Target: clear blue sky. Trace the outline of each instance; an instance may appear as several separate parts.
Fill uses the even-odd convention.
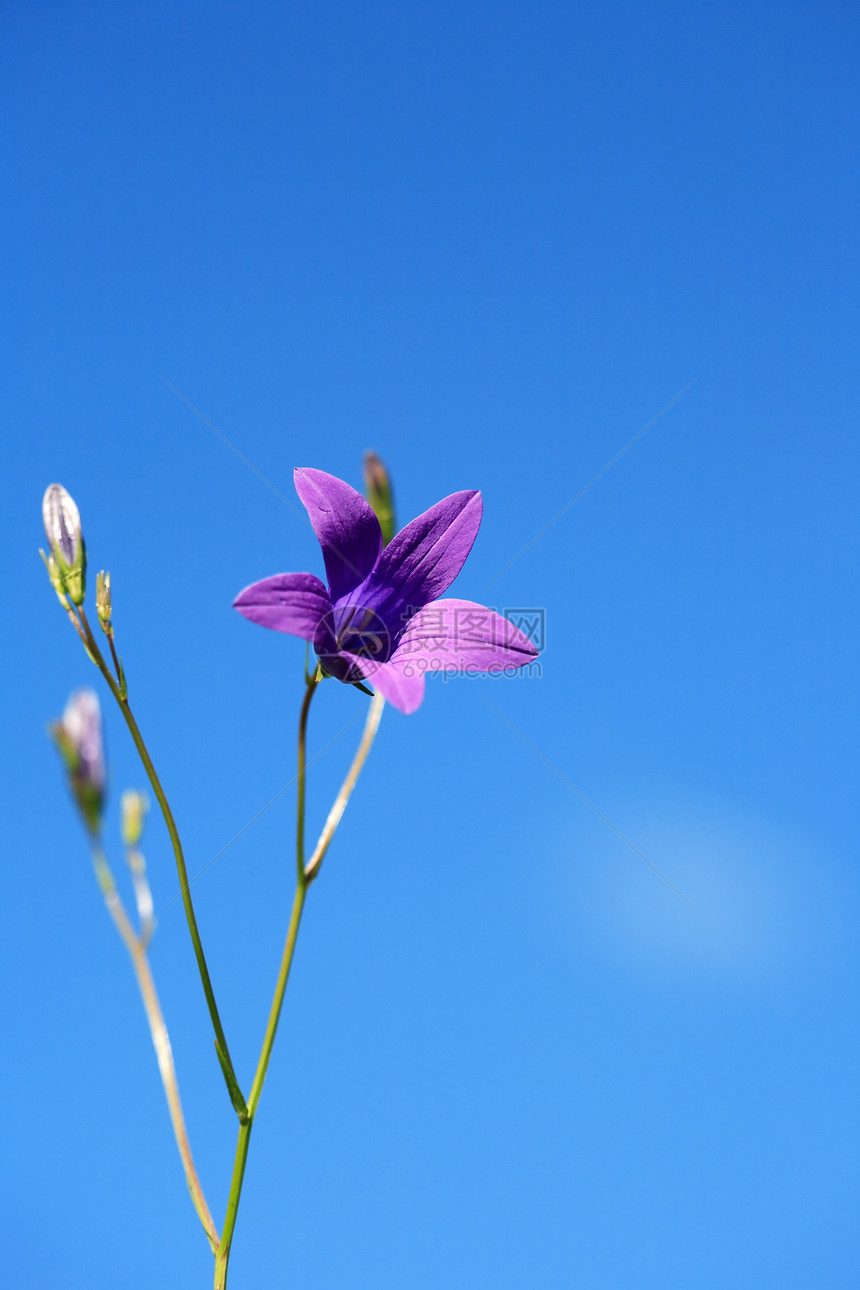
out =
[[[291,900],[294,744],[304,647],[244,623],[229,605],[241,586],[275,571],[323,569],[313,536],[286,504],[294,465],[313,465],[359,484],[361,451],[374,446],[392,468],[401,523],[456,489],[482,488],[486,520],[455,594],[497,606],[546,608],[541,679],[435,681],[416,716],[386,710],[376,748],[311,901],[252,1149],[229,1284],[319,1290],[846,1290],[860,1281],[857,785],[858,13],[850,3],[624,3],[10,4],[0,15],[3,479],[5,898],[1,906],[4,1286],[209,1286],[212,1262],[187,1198],[132,973],[102,906],[45,727],[74,687],[97,679],[57,606],[37,556],[43,487],[61,480],[81,505],[92,566],[112,570],[117,631],[136,709],[174,803],[195,873],[251,823],[195,884],[196,903],[228,1036],[243,1080],[255,1062]],[[200,1170],[220,1222],[235,1140],[162,826],[153,821],[146,848],[161,922],[152,951]],[[309,820],[318,828],[358,736],[355,724],[312,766]],[[312,713],[311,752],[320,751],[368,701],[331,681]],[[117,715],[108,709],[112,838],[120,789],[143,781]],[[494,582],[494,577],[691,380],[696,383]],[[580,793],[697,907],[693,912],[580,798]],[[164,383],[169,380],[254,464],[255,474]]]

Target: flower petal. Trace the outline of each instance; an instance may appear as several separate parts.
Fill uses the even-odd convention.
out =
[[[324,472],[310,468],[298,468],[293,472],[297,494],[307,510],[313,528],[322,548],[331,598],[333,602],[351,591],[366,578],[373,568],[382,549],[382,536],[379,523],[371,507],[359,493],[346,483]]]
[[[532,642],[512,623],[494,611],[473,602],[456,599],[442,599],[426,606],[411,618],[390,661],[403,667],[408,665],[422,672],[448,670],[475,672],[496,672],[525,665],[534,659],[538,652]]]
[[[435,599],[449,587],[460,571],[474,543],[482,517],[482,499],[479,491],[462,491],[449,496],[412,521],[396,535],[382,553],[360,593],[361,603],[376,609],[394,633],[414,612]]]
[[[233,605],[245,618],[264,627],[294,635],[309,641],[313,640],[319,624],[331,611],[328,593],[320,580],[310,573],[282,573],[252,584],[239,593]]]
[[[342,651],[339,657],[348,661],[354,670],[358,672],[377,689],[382,693],[385,699],[407,715],[412,713],[422,704],[425,688],[424,675],[416,669],[404,669],[393,662],[379,663],[370,658]]]

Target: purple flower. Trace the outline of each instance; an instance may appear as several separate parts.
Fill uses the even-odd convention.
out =
[[[311,641],[325,672],[344,682],[369,681],[403,713],[413,713],[423,701],[426,671],[495,672],[524,665],[536,657],[536,649],[523,633],[494,611],[468,601],[438,598],[453,583],[472,547],[483,515],[479,491],[455,492],[406,525],[384,549],[380,525],[370,505],[348,484],[319,470],[304,468],[294,471],[295,487],[321,545],[329,589],[311,573],[276,574],[242,590],[233,605],[243,616],[260,625]]]

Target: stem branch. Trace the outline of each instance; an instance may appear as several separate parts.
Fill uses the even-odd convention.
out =
[[[241,1117],[230,1189],[220,1246],[217,1253],[214,1286],[216,1290],[225,1290],[228,1265],[243,1183],[251,1131],[267,1072],[287,985],[308,885],[304,870],[304,838],[307,724],[311,701],[318,682],[318,673],[308,679],[299,719],[297,787],[297,884],[283,953],[260,1055],[247,1105],[247,1115]]]
[[[134,931],[117,890],[100,841],[93,838],[93,862],[108,911],[129,954],[143,1001],[175,1137],[191,1198],[215,1254],[219,1248],[219,1236],[213,1220],[194,1164],[182,1109],[171,1045],[148,960],[145,942]]]
[[[225,1062],[238,1086],[218,1010],[192,902],[186,864],[178,831],[171,809],[127,699],[122,694],[99,648],[82,607],[79,611],[81,623],[90,652],[110,689],[123,715],[163,816],[174,852],[180,883],[183,904],[199,972],[217,1043]]]

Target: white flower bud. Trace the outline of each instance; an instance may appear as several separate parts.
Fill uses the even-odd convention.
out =
[[[65,563],[70,567],[75,566],[81,538],[81,527],[79,510],[72,497],[61,485],[55,483],[48,486],[43,498],[42,508],[44,525],[47,539],[51,549],[57,548]]]
[[[76,504],[68,492],[60,484],[50,484],[44,495],[42,507],[44,525],[49,547],[49,553],[45,560],[52,583],[62,603],[66,595],[76,606],[82,606],[85,596],[86,552],[81,530],[80,515]]]

